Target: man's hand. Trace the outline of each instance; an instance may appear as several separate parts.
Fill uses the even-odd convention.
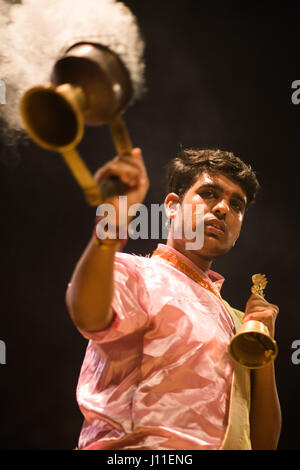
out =
[[[275,377],[274,364],[273,362],[261,369],[255,369],[251,371],[251,399],[250,422],[250,433],[252,448],[254,450],[274,450],[277,448],[281,427],[281,411],[277,391]],[[247,302],[245,312],[242,323],[251,320],[260,321],[266,325],[272,338],[274,338],[275,330],[275,322],[280,309],[277,306],[268,302],[261,296],[256,294],[252,294]]]
[[[121,195],[127,195],[127,208],[134,204],[141,204],[145,197],[149,188],[149,182],[141,151],[138,147],[132,150],[131,155],[127,156],[118,156],[104,165],[95,173],[94,178],[98,184],[102,181],[111,176],[116,176],[124,183],[128,186],[128,190]],[[116,209],[117,215],[117,221],[118,219],[118,196],[112,196],[105,199],[103,202],[113,204]]]
[[[260,321],[265,324],[268,328],[271,337],[274,338],[275,332],[275,323],[279,310],[278,306],[272,304],[267,301],[261,296],[256,294],[252,294],[249,299],[246,305],[245,314],[243,318],[242,323],[251,320]]]

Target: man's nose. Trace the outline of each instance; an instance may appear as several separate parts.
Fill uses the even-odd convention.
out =
[[[220,199],[215,205],[212,210],[213,214],[217,217],[221,219],[225,219],[226,216],[229,211],[229,206],[227,200],[223,199]]]

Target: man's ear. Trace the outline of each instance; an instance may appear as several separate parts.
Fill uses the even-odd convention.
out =
[[[169,219],[173,219],[175,216],[177,212],[179,203],[179,196],[175,193],[169,193],[166,197],[164,203],[166,214]]]

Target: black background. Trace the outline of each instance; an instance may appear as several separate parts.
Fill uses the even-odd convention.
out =
[[[300,337],[300,324],[298,303],[299,177],[298,171],[300,107],[291,102],[293,80],[299,79],[299,9],[289,2],[280,4],[243,2],[128,0],[127,4],[137,16],[147,47],[145,52],[147,92],[144,98],[127,110],[125,117],[134,145],[142,147],[151,182],[146,204],[161,203],[165,195],[163,167],[182,147],[219,148],[232,151],[254,167],[263,188],[255,208],[248,212],[240,239],[230,254],[215,263],[213,268],[226,277],[222,295],[234,306],[243,309],[248,298],[253,273],[262,272],[268,275],[267,299],[281,307],[275,330],[280,352],[276,362],[276,375],[283,416],[283,425],[279,449],[300,449],[299,423],[300,417],[299,391],[300,387],[300,366],[292,363],[292,342]],[[86,205],[81,192],[59,155],[42,150],[33,144],[20,147],[20,157],[8,153],[2,145],[0,166],[1,256],[0,339],[6,343],[7,363],[0,366],[0,449],[73,449],[76,445],[82,422],[75,395],[77,381],[87,342],[79,334],[70,320],[64,302],[65,290],[75,265],[91,235],[95,210]],[[107,127],[87,128],[79,149],[92,172],[115,155]],[[145,255],[155,248],[157,240],[128,242],[125,251]]]

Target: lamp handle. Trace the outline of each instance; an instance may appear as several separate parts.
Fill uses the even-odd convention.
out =
[[[70,150],[61,152],[64,160],[75,178],[84,192],[85,198],[88,204],[92,206],[97,206],[103,202],[103,199],[113,195],[125,193],[128,188],[126,184],[119,180],[118,177],[112,176],[104,180],[98,186],[87,166],[85,164],[77,150],[74,148]],[[109,126],[115,147],[118,155],[129,155],[132,149],[132,145],[125,122],[119,114],[109,121]]]

